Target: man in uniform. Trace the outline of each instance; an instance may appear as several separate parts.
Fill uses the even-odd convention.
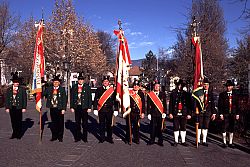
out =
[[[75,116],[76,126],[77,130],[76,131],[75,142],[77,142],[81,140],[81,139],[85,142],[87,142],[87,134],[88,116],[88,112],[91,112],[92,101],[91,90],[90,86],[88,84],[84,83],[84,78],[81,72],[78,77],[78,84],[73,85],[70,94],[70,104],[71,112],[75,112]],[[81,124],[83,129],[83,135],[81,132]]]
[[[190,105],[191,99],[191,95],[190,95],[185,91],[183,90],[184,84],[183,80],[179,79],[180,80],[175,82],[176,87],[170,95],[169,110],[169,118],[172,119],[173,119],[173,123],[174,137],[175,141],[173,145],[174,146],[176,147],[179,142],[179,130],[180,132],[182,145],[184,146],[188,146],[186,142],[185,143],[186,133],[186,127],[187,119],[190,119],[191,117]]]
[[[233,141],[233,135],[234,131],[235,119],[237,120],[239,119],[238,102],[237,96],[233,90],[234,84],[231,80],[227,80],[226,84],[225,82],[226,90],[219,95],[218,105],[219,115],[222,121],[222,130],[223,144],[223,148],[225,148],[227,147],[226,140],[226,132],[229,132],[229,145],[227,145],[231,148],[234,148]]]
[[[18,75],[17,71],[16,73],[12,73],[11,72],[13,85],[7,89],[5,104],[6,112],[10,114],[12,128],[13,130],[12,137],[11,135],[10,139],[18,138],[16,139],[21,139],[22,135],[22,113],[25,112],[26,112],[27,100],[27,94],[25,88],[21,87],[19,84],[20,80],[18,76]]]
[[[54,141],[58,139],[60,141],[58,142],[63,142],[64,124],[64,114],[66,110],[67,104],[67,100],[66,93],[64,88],[60,86],[60,80],[59,75],[57,76],[55,76],[53,80],[53,85],[49,87],[44,91],[43,96],[47,99],[46,106],[48,108],[50,108],[51,124],[52,137],[50,141]]]
[[[203,95],[202,97],[203,101],[201,102],[202,104],[202,108],[201,105],[197,105],[198,103],[198,101],[196,100],[194,101],[195,105],[194,104],[195,109],[197,106],[199,111],[198,121],[199,119],[198,136],[198,142],[200,145],[200,140],[201,132],[203,137],[202,144],[202,145],[207,146],[208,146],[206,138],[207,138],[208,129],[210,120],[211,119],[212,121],[215,120],[216,116],[216,112],[214,100],[212,89],[209,89],[210,81],[209,82],[208,78],[204,78],[203,83],[203,89],[201,90]]]
[[[127,116],[126,119],[126,143],[129,143],[130,139],[130,129],[131,128],[131,134],[133,134],[135,143],[138,144],[139,144],[139,133],[140,119],[144,119],[145,103],[144,93],[140,90],[139,89],[139,81],[135,80],[133,84],[133,90],[131,90],[129,91],[130,97],[130,105],[131,109],[130,116]],[[128,125],[130,124],[131,127]]]
[[[110,86],[109,80],[109,76],[104,76],[102,82],[102,86],[97,88],[95,97],[94,102],[94,114],[97,116],[99,116],[100,130],[100,143],[103,143],[105,140],[105,127],[107,131],[107,141],[112,144],[114,143],[113,140],[112,136],[113,130],[112,125],[113,127],[113,115],[116,116],[118,115],[118,108],[114,91],[114,87],[112,86]],[[115,108],[115,112],[114,110]]]
[[[163,139],[162,132],[166,115],[166,97],[165,92],[160,91],[160,83],[157,81],[155,81],[154,88],[152,92],[151,90],[148,94],[147,103],[147,108],[148,118],[150,121],[151,134],[150,135],[150,140],[148,144],[149,145],[151,145],[155,143],[155,137],[158,136],[158,145],[163,146]]]

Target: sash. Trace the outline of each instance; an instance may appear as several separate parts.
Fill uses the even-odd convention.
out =
[[[162,103],[159,97],[152,91],[148,93],[148,94],[150,98],[161,113],[164,113],[164,108]]]
[[[109,97],[113,94],[114,90],[114,89],[115,88],[111,87],[105,91],[100,98],[98,102],[98,111],[101,109]]]
[[[140,116],[142,113],[142,101],[140,96],[132,90],[130,90],[129,93],[133,100],[134,100],[140,111]]]

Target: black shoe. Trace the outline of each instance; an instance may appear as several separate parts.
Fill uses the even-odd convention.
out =
[[[235,145],[233,144],[229,144],[228,147],[234,149],[235,147]]]
[[[202,145],[208,147],[208,144],[205,142],[203,142]]]
[[[186,147],[189,145],[185,142],[180,144],[184,146]]]
[[[174,142],[173,145],[175,147],[177,147],[178,143],[176,142]]]
[[[63,139],[59,139],[58,138],[59,142],[63,142]]]
[[[104,139],[100,139],[99,142],[100,143],[104,143]]]
[[[114,143],[113,139],[109,139],[106,141],[112,144],[114,144]]]
[[[88,143],[88,140],[87,139],[83,139],[84,144],[85,143]]]
[[[154,141],[150,141],[146,144],[149,145],[153,145],[154,143]]]
[[[162,147],[164,146],[163,143],[164,142],[158,142],[158,145]]]
[[[139,141],[135,141],[136,144],[140,144],[140,142]]]
[[[79,142],[81,140],[79,139],[75,139],[75,142]]]
[[[12,135],[9,139],[13,139],[16,138],[16,137]]]
[[[56,138],[51,138],[50,141],[54,141],[58,139]]]
[[[223,143],[222,146],[222,148],[226,148],[227,146],[227,144]]]

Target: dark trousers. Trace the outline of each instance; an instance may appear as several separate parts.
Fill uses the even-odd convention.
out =
[[[209,127],[210,117],[211,116],[207,115],[201,113],[198,118],[199,120],[199,129],[208,129]]]
[[[63,139],[64,127],[64,114],[61,113],[62,110],[60,110],[57,108],[50,108],[51,123],[52,139]]]
[[[174,116],[173,121],[173,127],[174,131],[180,131],[178,130],[182,131],[186,131],[186,126],[187,120],[186,116]]]
[[[131,128],[132,132],[131,133],[133,134],[135,142],[139,142],[139,123],[140,117],[139,113],[137,113],[131,112],[130,114]],[[129,120],[129,116],[127,116],[126,119],[126,140],[129,141],[130,139],[130,133]]]
[[[233,133],[234,133],[235,125],[235,115],[233,114],[227,114],[229,115],[224,115],[224,120],[222,122],[222,133],[228,132]]]
[[[82,109],[82,107],[81,106],[77,106],[76,110],[75,108],[75,113],[76,129],[76,139],[80,139],[87,140],[87,132],[88,118],[88,114],[87,109]],[[82,125],[83,133],[81,133],[81,132],[81,127]]]
[[[155,137],[158,137],[158,142],[161,143],[163,142],[162,129],[161,130],[162,126],[162,117],[152,117],[150,123],[151,131],[150,138],[151,142],[154,142],[155,141]]]
[[[12,136],[12,137],[17,138],[21,138],[22,134],[22,109],[15,109],[17,108],[13,106],[9,113],[10,113],[11,123],[13,131]]]
[[[112,122],[113,112],[109,111],[111,112],[100,112],[98,113],[99,117],[100,127],[100,136],[101,140],[103,140],[104,142],[105,138],[105,128],[107,131],[107,139],[110,140],[112,139]]]

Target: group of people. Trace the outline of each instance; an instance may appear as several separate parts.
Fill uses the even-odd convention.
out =
[[[213,93],[209,87],[210,83],[206,77],[203,81],[202,95],[198,97],[199,101],[193,98],[191,94],[183,90],[185,85],[184,81],[180,79],[175,82],[176,88],[172,91],[170,95],[168,111],[167,110],[167,100],[165,92],[161,91],[160,87],[160,83],[156,81],[153,87],[153,90],[145,93],[141,90],[139,81],[134,81],[133,88],[129,90],[130,98],[130,113],[125,117],[126,121],[126,133],[125,142],[131,145],[131,140],[133,135],[133,140],[136,144],[140,144],[140,122],[145,116],[145,111],[150,122],[150,139],[148,145],[155,144],[156,136],[158,139],[157,145],[163,146],[163,137],[162,133],[164,129],[166,116],[173,120],[174,141],[173,146],[180,144],[184,146],[188,146],[186,142],[186,128],[187,120],[191,118],[195,110],[199,110],[197,115],[199,124],[198,133],[198,143],[208,147],[207,136],[210,120],[214,120],[219,117],[222,121],[222,127],[223,147],[226,148],[228,146],[233,148],[233,137],[235,120],[239,118],[237,95],[233,92],[234,83],[229,80],[225,83],[226,90],[219,95],[218,106],[218,112],[215,108],[215,103]],[[98,142],[102,143],[106,141],[110,143],[114,143],[112,136],[113,132],[114,117],[118,115],[119,102],[116,99],[116,92],[115,87],[110,84],[108,76],[104,76],[102,80],[102,86],[98,87],[95,94],[94,103],[92,100],[91,88],[85,81],[85,77],[80,73],[78,77],[78,83],[72,86],[70,93],[70,111],[75,114],[76,131],[75,142],[83,141],[88,143],[88,115],[93,109],[94,115],[98,116],[100,138]],[[64,116],[67,106],[67,96],[65,90],[60,84],[60,77],[56,75],[52,81],[53,85],[47,88],[43,91],[42,95],[46,100],[46,107],[50,109],[52,138],[51,141],[57,140],[63,143],[64,123]],[[15,138],[20,139],[22,136],[22,113],[26,111],[27,103],[27,97],[25,89],[19,85],[19,78],[15,72],[12,79],[13,85],[8,88],[5,102],[6,112],[10,113],[11,122],[13,131],[11,139]],[[229,142],[227,146],[226,133],[229,132]],[[178,141],[180,135],[181,142]],[[107,131],[107,136],[104,135]],[[202,143],[201,140],[201,133],[202,135]]]

